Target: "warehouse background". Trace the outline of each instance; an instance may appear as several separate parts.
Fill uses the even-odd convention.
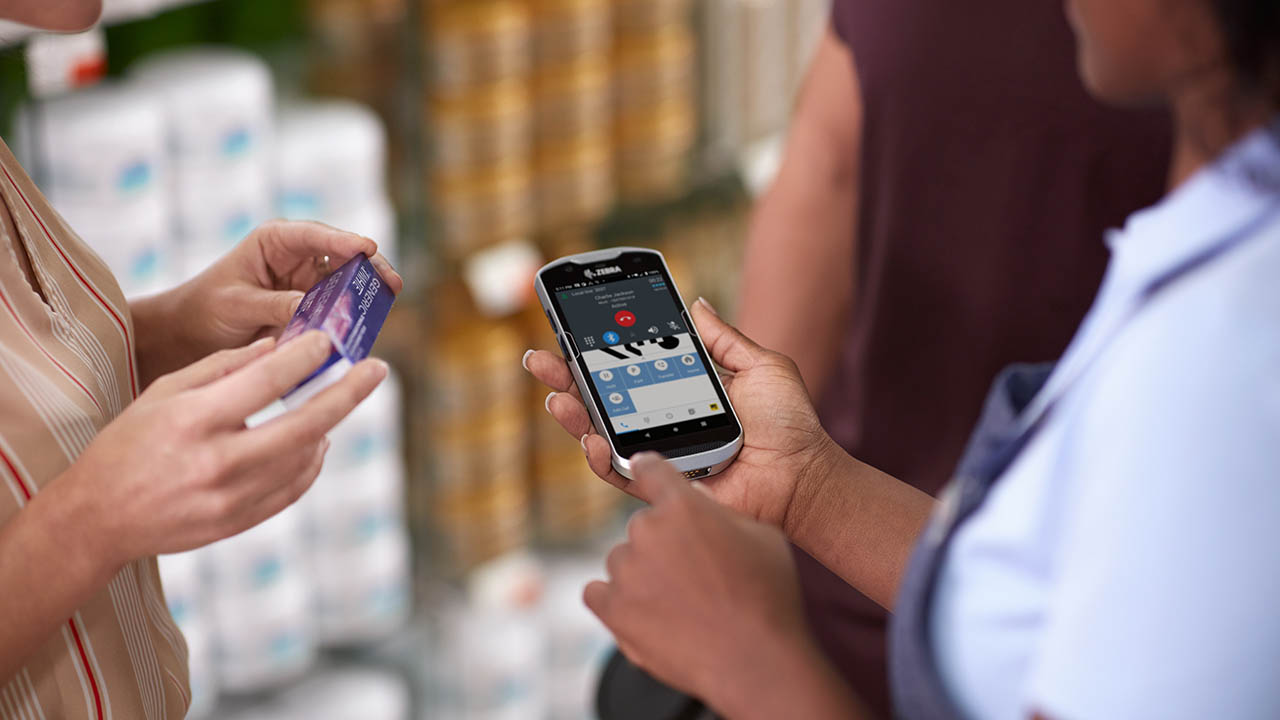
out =
[[[262,221],[275,217],[318,220],[373,237],[404,273],[407,285],[375,349],[395,367],[394,377],[335,431],[326,469],[304,501],[256,529],[197,552],[160,559],[169,605],[190,643],[195,718],[469,719],[590,718],[596,677],[611,640],[579,600],[583,584],[600,573],[604,554],[634,504],[588,472],[578,446],[543,411],[543,395],[519,366],[525,348],[554,346],[532,294],[532,271],[559,255],[625,243],[662,249],[686,298],[704,295],[731,314],[751,196],[769,182],[795,93],[829,9],[826,0],[213,0],[107,0],[102,26],[81,35],[30,35],[19,26],[0,26],[0,130],[54,205],[113,268],[128,295],[152,293],[196,275]]]

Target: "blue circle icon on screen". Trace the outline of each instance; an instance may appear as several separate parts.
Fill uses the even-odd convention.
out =
[[[606,331],[602,337],[604,342],[611,345],[616,344],[620,341],[620,336],[616,332],[612,331]]]

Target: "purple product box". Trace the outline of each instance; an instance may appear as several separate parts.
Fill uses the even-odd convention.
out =
[[[281,335],[279,342],[284,343],[310,330],[321,330],[330,337],[334,350],[325,364],[281,399],[290,410],[301,405],[325,388],[339,380],[355,364],[368,357],[379,332],[396,298],[363,253],[359,254],[307,292],[292,319]]]

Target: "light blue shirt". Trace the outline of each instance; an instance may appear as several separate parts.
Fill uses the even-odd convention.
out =
[[[1033,711],[1068,720],[1103,718],[1271,718],[1280,716],[1280,149],[1275,128],[1251,135],[1156,206],[1138,213],[1109,238],[1113,258],[1096,303],[1029,415],[1050,409],[1036,435],[994,488],[986,504],[960,529],[945,558],[930,618],[931,638],[946,688],[972,718],[1028,718]],[[1143,291],[1182,265],[1219,248],[1223,253],[1145,300]]]

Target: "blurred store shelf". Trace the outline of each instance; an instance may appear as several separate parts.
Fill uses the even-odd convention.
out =
[[[581,448],[544,412],[545,393],[518,364],[525,348],[553,349],[554,341],[530,289],[536,267],[560,255],[626,243],[662,249],[685,297],[704,296],[731,315],[750,203],[776,172],[787,115],[814,40],[823,25],[827,0],[222,0],[207,2],[110,1],[102,27],[76,36],[43,35],[27,45],[28,63],[0,60],[0,128],[16,119],[12,142],[52,200],[112,266],[130,294],[151,291],[198,272],[267,216],[319,220],[369,235],[396,258],[408,284],[374,348],[395,367],[397,382],[336,433],[325,473],[296,509],[240,538],[188,556],[162,559],[169,605],[189,641],[196,718],[366,720],[424,718],[585,720],[608,636],[579,600],[636,503],[595,477],[582,461]],[[0,44],[27,37],[0,29]]]

